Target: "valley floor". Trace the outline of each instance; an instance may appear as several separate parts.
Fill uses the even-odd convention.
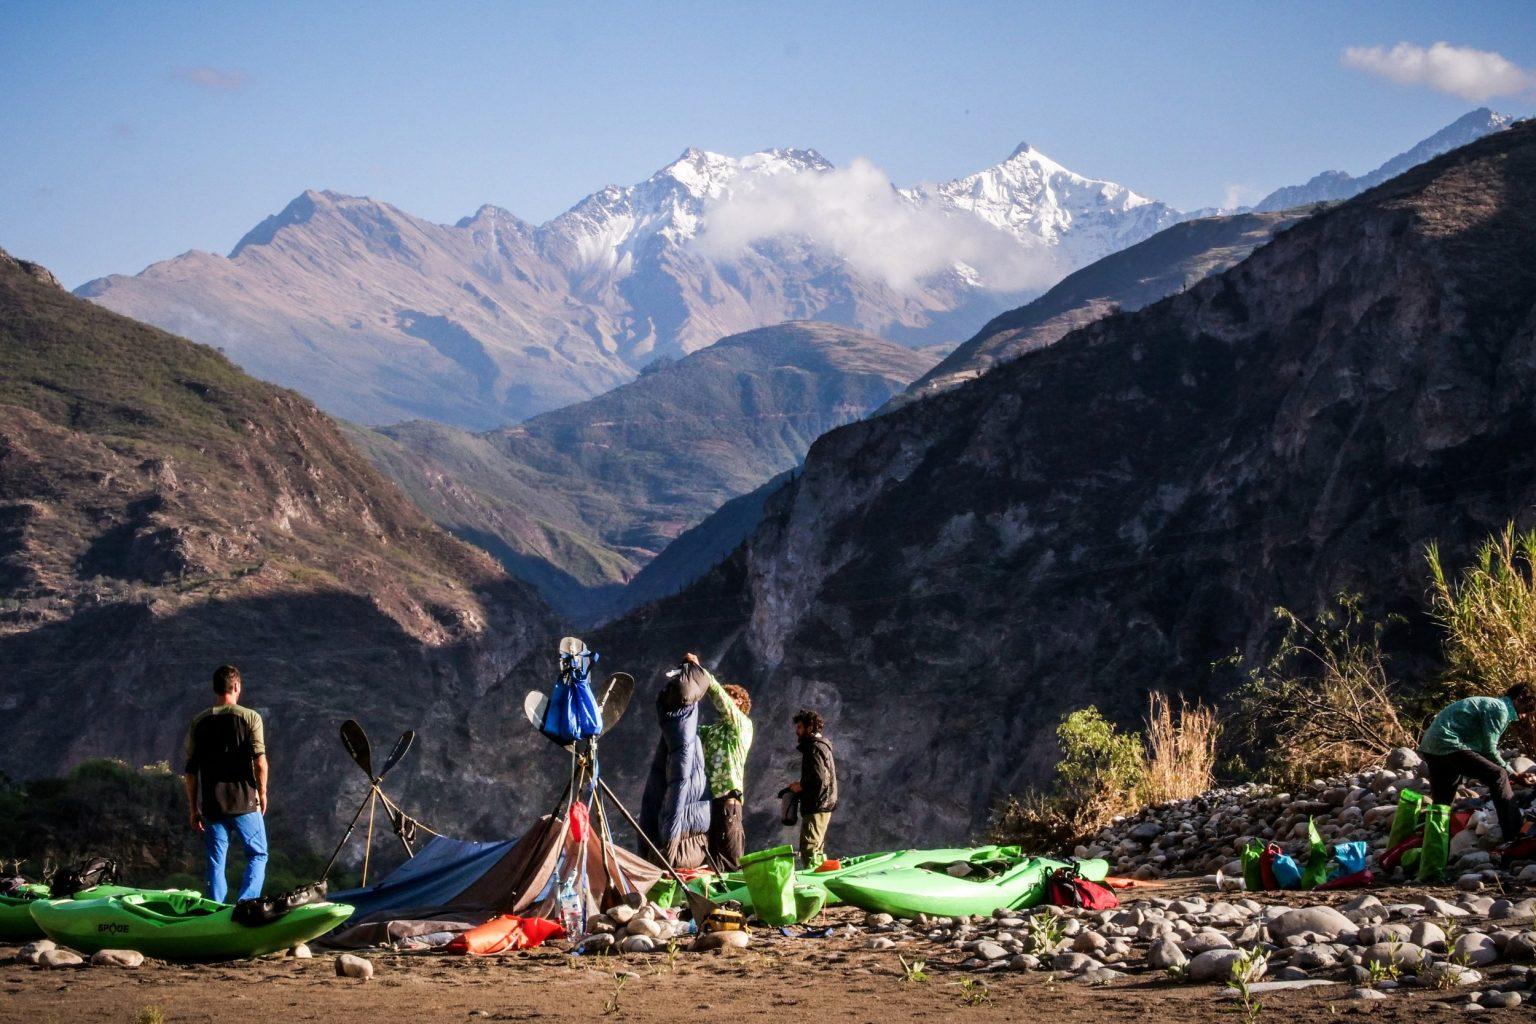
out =
[[[752,948],[714,953],[571,959],[554,949],[476,959],[427,954],[372,953],[376,975],[367,981],[337,979],[330,954],[317,950],[313,960],[276,959],[216,965],[182,966],[151,962],[136,970],[97,968],[63,971],[17,964],[0,967],[0,1021],[32,1024],[230,1022],[257,1024],[405,1021],[421,1024],[538,1020],[561,1021],[849,1021],[890,1024],[909,1021],[1046,1019],[1055,1022],[1178,1020],[1183,1024],[1243,1020],[1241,1011],[1216,984],[1174,984],[1159,973],[1140,973],[1101,987],[1065,981],[1041,972],[974,972],[959,970],[959,958],[917,945],[872,952],[865,934],[844,938],[788,938],[760,930]],[[1263,995],[1261,1020],[1285,1020],[1290,1024],[1368,1016],[1384,1023],[1446,1017],[1462,1012],[1467,996],[1428,990],[1395,992],[1390,998],[1368,1003],[1348,999],[1348,984]],[[927,958],[928,980],[917,984],[906,981],[899,956]],[[1529,1008],[1480,1011],[1479,1020],[1528,1019]],[[1199,892],[1194,881],[1180,881],[1157,896]],[[862,922],[863,914],[841,908],[828,916],[837,922]],[[1311,904],[1301,893],[1282,901]]]

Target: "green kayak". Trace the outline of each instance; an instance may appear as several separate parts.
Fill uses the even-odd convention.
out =
[[[947,863],[967,859],[978,851],[971,849],[940,849],[888,851],[841,858],[837,869],[822,871],[795,871],[794,885],[798,889],[819,889],[826,893],[825,906],[832,906],[843,902],[832,884],[839,880],[874,871],[881,871],[938,861]],[[715,904],[731,900],[738,901],[749,916],[753,911],[753,904],[744,876],[738,871],[708,882],[706,894]]]
[[[323,902],[295,908],[277,920],[266,925],[245,926],[232,921],[233,905],[212,902],[193,892],[167,892],[150,894],[140,893],[114,897],[60,901],[41,900],[32,905],[32,915],[49,938],[85,954],[106,948],[132,949],[157,958],[171,960],[225,960],[260,956],[315,939],[347,919],[353,911],[349,905]]]
[[[1016,847],[986,847],[968,851],[930,851],[942,854],[963,853],[962,857],[930,856],[919,863],[859,873],[829,882],[829,888],[843,901],[868,911],[888,913],[908,919],[919,913],[938,916],[988,915],[1001,908],[1022,909],[1041,903],[1050,872],[1068,865],[1064,861],[1026,856]],[[1109,873],[1106,860],[1090,860],[1077,863],[1083,878],[1100,881]],[[961,863],[968,873],[950,873]]]
[[[35,883],[23,887],[21,895],[0,896],[0,941],[29,941],[44,938],[44,933],[34,920],[31,911],[34,904],[49,897],[50,893],[48,886]],[[101,885],[84,890],[72,898],[83,899],[122,895],[150,891],[115,885]]]

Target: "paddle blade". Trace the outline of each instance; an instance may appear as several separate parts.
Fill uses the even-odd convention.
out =
[[[600,703],[604,734],[609,732],[624,714],[635,688],[635,680],[629,673],[619,672],[611,675],[600,697]]]
[[[371,780],[373,776],[370,743],[360,724],[350,719],[342,723],[340,730],[341,742],[352,759]]]
[[[408,730],[402,734],[381,768],[378,777],[379,781],[400,761],[410,748],[414,741],[416,733],[412,730]]]

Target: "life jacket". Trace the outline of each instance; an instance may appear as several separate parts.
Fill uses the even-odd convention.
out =
[[[1091,910],[1103,910],[1112,909],[1119,906],[1119,900],[1109,888],[1081,877],[1076,866],[1066,866],[1053,870],[1047,885],[1047,901],[1053,905]]]

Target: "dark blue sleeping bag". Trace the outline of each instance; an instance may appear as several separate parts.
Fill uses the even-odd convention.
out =
[[[658,696],[657,711],[661,735],[642,800],[640,824],[676,869],[692,869],[707,863],[707,836],[710,820],[710,793],[702,747],[698,735],[699,703],[707,694],[711,675],[697,665],[685,664],[677,676],[667,681]]]

